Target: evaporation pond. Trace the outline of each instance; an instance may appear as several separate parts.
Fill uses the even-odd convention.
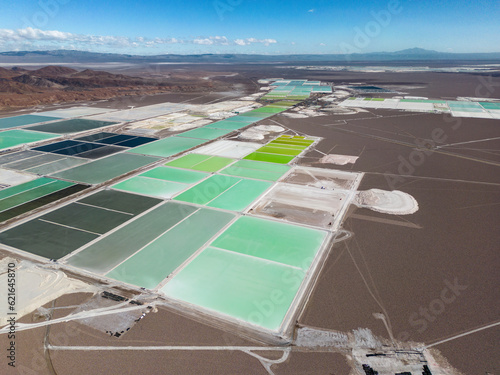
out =
[[[249,160],[260,161],[274,163],[282,164],[286,164],[293,160],[294,156],[281,155],[277,154],[273,154],[257,152],[255,152],[246,156],[244,159]]]
[[[152,207],[162,201],[152,198],[108,190],[104,190],[46,214],[42,217],[36,218],[0,233],[0,242],[16,248],[51,259],[58,259],[66,255],[97,238],[102,234],[132,219],[137,215]]]
[[[166,199],[171,197],[177,193],[189,187],[189,185],[185,184],[147,177],[139,176],[135,176],[112,186],[113,189],[116,189],[129,192]]]
[[[225,212],[201,208],[168,230],[134,255],[105,275],[108,277],[131,284],[151,289],[155,288],[158,284],[182,264],[211,239],[233,219],[235,215]]]
[[[91,130],[112,125],[117,124],[116,122],[100,121],[96,120],[80,119],[71,119],[45,124],[32,126],[28,128],[31,130],[34,130],[46,132],[62,134],[79,132]]]
[[[250,257],[237,253],[208,247],[176,275],[161,290],[168,297],[187,302],[220,314],[274,331],[279,329],[287,313],[304,277],[304,272],[300,269],[254,257]],[[267,306],[270,297],[274,299],[273,309],[263,314],[258,306]]]
[[[192,153],[181,157],[170,162],[164,165],[171,167],[183,168],[206,172],[215,172],[228,165],[235,160],[223,157],[207,155],[197,154]]]
[[[290,166],[285,165],[247,160],[241,160],[228,167],[223,170],[219,173],[234,176],[245,177],[270,181],[276,181],[287,172],[290,170]]]
[[[143,145],[130,150],[128,151],[132,153],[148,155],[162,157],[168,157],[190,149],[202,144],[206,142],[206,140],[178,137],[174,136],[172,137],[166,138]]]
[[[92,184],[98,184],[112,179],[126,173],[157,161],[157,158],[152,157],[125,153],[117,154],[98,160],[56,173],[52,176],[74,181]]]
[[[57,137],[59,135],[41,132],[26,130],[15,129],[11,130],[4,131],[0,133],[0,149],[5,149],[16,146],[46,140]]]
[[[28,125],[42,122],[46,122],[56,120],[61,118],[57,117],[45,116],[35,115],[22,115],[18,116],[10,117],[0,119],[0,129],[6,129],[15,127]]]
[[[272,184],[271,182],[246,179],[230,176],[214,175],[177,196],[175,200],[183,201],[223,209],[237,211],[242,211],[247,207],[269,188]]]

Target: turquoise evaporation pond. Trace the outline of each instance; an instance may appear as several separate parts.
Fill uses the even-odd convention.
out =
[[[199,209],[192,207],[188,209],[178,204],[175,215],[171,213],[163,220],[172,221],[172,216],[175,217],[176,222],[162,234],[144,247],[132,256],[106,274],[106,276],[126,283],[150,289],[154,288],[210,240],[234,218],[234,214],[203,208]],[[171,206],[177,203],[169,202]]]
[[[453,111],[474,112],[482,112],[484,111],[482,107],[476,102],[463,102],[459,101],[455,102],[451,101],[448,101],[448,105],[451,110]]]
[[[176,194],[189,187],[189,184],[184,184],[152,178],[139,176],[135,176],[112,186],[113,189],[149,196],[167,199],[172,197]]]
[[[61,119],[58,117],[47,116],[35,115],[22,115],[18,116],[4,118],[0,118],[0,129],[6,129],[21,126],[29,125],[37,123],[46,122]]]
[[[205,127],[201,127],[196,129],[190,130],[183,133],[182,134],[183,137],[203,139],[208,140],[212,140],[220,137],[232,132],[232,130],[224,129],[220,129]]]
[[[148,144],[133,148],[128,151],[130,153],[147,155],[161,157],[167,157],[183,152],[207,142],[207,140],[202,139],[186,138],[178,136],[173,136],[156,141],[148,143]]]
[[[214,175],[175,197],[175,200],[228,210],[237,211],[242,211],[246,208],[271,186],[271,182],[246,179],[231,176],[221,175]]]
[[[208,173],[165,167],[158,167],[114,185],[112,189],[116,189],[160,198],[170,198],[181,191],[186,189],[195,183],[208,176]]]
[[[216,122],[206,125],[207,128],[219,129],[236,130],[237,130],[243,127],[247,126],[247,124],[237,121],[224,120]]]
[[[493,103],[495,102],[480,102],[480,104],[483,108],[487,109],[496,110],[500,110],[500,104],[499,102]]]
[[[237,116],[231,117],[226,119],[226,120],[231,121],[249,124],[260,121],[262,119],[258,118],[255,118],[250,116],[238,115]],[[211,125],[209,124],[205,126],[209,127]]]
[[[166,296],[192,304],[269,330],[278,331],[302,283],[312,261],[321,247],[326,237],[326,232],[247,216],[240,218],[235,222],[193,260],[160,289]]]
[[[59,137],[59,135],[55,134],[41,132],[21,129],[13,129],[0,132],[0,150],[25,144],[47,140],[53,138]]]

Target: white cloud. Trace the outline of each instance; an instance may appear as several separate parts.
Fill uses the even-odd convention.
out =
[[[208,45],[229,45],[229,40],[224,36],[211,36],[207,38],[198,38],[193,40],[194,45],[195,44]]]
[[[322,46],[326,46],[326,44],[325,43],[321,43],[318,45]]]
[[[62,48],[63,46],[70,45],[77,49],[81,47],[85,48],[100,47],[115,48],[119,49],[145,47],[149,48],[169,44],[190,44],[212,46],[247,46],[253,44],[262,44],[266,46],[277,43],[276,39],[264,39],[248,38],[231,40],[224,36],[220,36],[198,37],[194,39],[187,39],[183,40],[174,38],[148,38],[140,36],[133,38],[118,36],[108,36],[76,34],[54,30],[44,30],[28,28],[15,30],[9,29],[0,29],[0,49],[34,48],[41,47],[42,41],[44,48]]]
[[[309,13],[314,13],[315,11],[314,7],[313,9],[308,10]]]

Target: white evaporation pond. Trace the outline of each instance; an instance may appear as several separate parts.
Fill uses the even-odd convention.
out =
[[[106,108],[84,107],[73,107],[69,108],[59,109],[55,110],[42,112],[37,112],[36,115],[51,116],[65,118],[70,118],[77,117],[86,116],[105,113],[115,111],[115,109]]]
[[[13,186],[30,181],[38,177],[37,175],[29,173],[10,170],[5,169],[0,167],[0,185],[5,186]]]
[[[236,159],[242,158],[258,149],[263,146],[262,144],[250,142],[242,142],[227,140],[220,140],[207,145],[196,149],[195,152],[198,154],[202,154],[218,156],[231,158]]]

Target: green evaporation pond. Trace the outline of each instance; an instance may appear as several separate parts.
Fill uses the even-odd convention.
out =
[[[60,190],[59,188],[54,191],[23,203],[12,208],[1,212],[0,215],[0,221],[5,221],[10,219],[37,209],[45,206],[51,203],[85,190],[88,187],[84,185],[73,184],[70,186],[64,187]]]
[[[187,184],[192,184],[197,182],[208,176],[210,174],[201,172],[167,167],[158,167],[141,174],[140,176],[149,177],[162,180],[169,181],[177,182]]]
[[[205,127],[202,127],[195,129],[182,133],[182,137],[196,138],[208,140],[212,140],[218,138],[227,134],[231,132],[231,130],[223,129],[218,129]]]
[[[212,238],[233,219],[234,215],[225,212],[206,209],[201,209],[173,227],[137,253],[105,275],[106,276],[123,282],[151,289],[155,288],[158,284],[183,263]]]
[[[274,154],[262,153],[258,152],[254,152],[246,156],[244,159],[249,160],[261,161],[266,162],[283,164],[287,164],[288,163],[294,159],[294,156],[290,156]]]
[[[298,104],[298,102],[292,101],[279,101],[281,102],[276,102],[269,105],[269,106],[273,107],[277,106],[282,107],[286,107],[287,109],[292,106]]]
[[[101,191],[86,197],[79,200],[79,203],[90,205],[130,214],[137,215],[153,207],[161,202],[161,200],[154,198],[141,196],[113,190],[101,190]]]
[[[161,290],[168,297],[187,302],[263,328],[275,331],[279,329],[287,313],[304,277],[303,271],[284,265],[270,262],[265,260],[209,247],[200,254],[167,283]]]
[[[72,256],[68,260],[68,264],[94,272],[101,274],[107,273],[112,269],[144,247],[190,215],[197,211],[195,207],[171,201],[157,207],[141,216],[131,221],[124,226],[115,231]]]
[[[124,153],[120,153],[81,165],[53,174],[52,176],[79,182],[94,184],[98,184],[110,180],[128,172],[129,172],[157,161],[159,159],[153,157]]]
[[[246,160],[241,160],[219,172],[219,173],[234,176],[251,178],[269,181],[276,181],[288,171],[291,167],[284,165]]]
[[[260,119],[266,118],[271,116],[267,113],[257,112],[253,110],[241,114],[238,116],[246,117],[250,117],[248,118],[254,117],[256,122],[259,118]]]
[[[129,150],[128,152],[138,154],[148,155],[162,157],[167,157],[183,152],[200,145],[206,142],[206,140],[195,139],[191,138],[186,138],[174,136],[172,137],[166,138],[156,141],[140,146],[134,148]]]
[[[98,237],[98,235],[83,231],[35,219],[22,224],[1,233],[0,234],[0,243],[37,255],[50,259],[59,259]]]
[[[314,141],[314,140],[301,139],[291,138],[284,138],[280,137],[272,141],[272,143],[279,143],[291,145],[304,146],[308,146],[315,142]]]
[[[2,199],[33,189],[42,185],[48,184],[55,181],[54,179],[46,178],[39,178],[34,180],[0,190],[0,199]]]
[[[113,189],[116,189],[129,192],[166,199],[189,187],[190,185],[158,179],[148,177],[136,176],[112,186]]]
[[[291,224],[278,222],[249,216],[240,217],[235,223],[234,223],[211,244],[211,246],[269,260],[280,263],[299,268],[305,271],[308,269],[314,257],[323,243],[327,232]]]
[[[267,144],[267,146],[274,147],[284,148],[296,150],[305,150],[310,145],[303,145],[291,144],[286,141],[280,140],[276,140],[278,141],[272,141]],[[291,142],[295,142],[297,141],[293,141]]]
[[[113,211],[91,206],[76,203],[72,203],[42,216],[39,219],[69,227],[83,230],[97,234],[103,234],[131,219],[133,216],[129,214]]]
[[[165,166],[196,170],[206,172],[215,172],[219,170],[233,162],[235,160],[223,157],[197,154],[192,153],[181,157],[177,159],[165,164]]]
[[[6,129],[14,127],[23,126],[42,122],[46,122],[56,120],[61,118],[57,117],[45,116],[37,115],[22,115],[18,116],[10,117],[0,119],[0,129]]]
[[[24,144],[36,142],[54,138],[60,135],[26,130],[13,129],[15,130],[10,130],[4,131],[0,133],[0,149],[5,149],[16,146]]]
[[[282,148],[277,146],[276,147],[269,145],[258,149],[257,152],[285,155],[296,156],[300,154],[303,150],[297,149],[286,148]]]
[[[54,180],[52,178],[52,181],[48,183],[23,191],[0,200],[0,211],[4,211],[16,206],[20,205],[25,203],[50,194],[75,184],[66,181]]]

